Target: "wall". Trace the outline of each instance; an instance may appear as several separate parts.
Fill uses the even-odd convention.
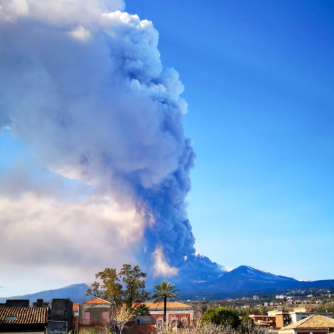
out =
[[[73,302],[69,299],[53,299],[51,305],[51,309],[49,310],[48,325],[48,330],[53,332],[54,331],[62,331],[67,330],[67,333],[73,329]]]
[[[187,325],[190,325],[192,320],[193,320],[193,311],[188,311],[190,312],[184,311],[168,311],[167,314],[167,320],[166,318],[167,323],[171,324],[171,322],[177,319],[178,321],[182,321],[182,319],[186,319],[186,320]],[[156,324],[159,319],[162,319],[163,321],[163,311],[154,311],[154,314],[151,310],[151,316],[155,318],[156,320]]]
[[[6,300],[5,307],[29,307],[29,300]]]
[[[80,308],[79,315],[79,325],[81,326],[88,325],[86,326],[102,323],[104,319],[102,319],[102,312],[109,312],[110,317],[111,315],[112,309],[112,305],[110,304],[82,304]],[[83,321],[84,317],[84,312],[90,312],[90,323],[85,322]]]

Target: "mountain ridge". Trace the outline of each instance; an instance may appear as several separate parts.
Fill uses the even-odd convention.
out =
[[[266,271],[249,266],[243,265],[229,271],[225,268],[218,270],[223,267],[215,263],[209,264],[203,272],[196,272],[196,267],[199,268],[199,265],[207,262],[204,256],[200,260],[194,259],[194,261],[179,271],[180,275],[171,281],[179,288],[182,294],[198,294],[208,293],[217,296],[225,296],[230,293],[255,291],[260,290],[269,290],[298,288],[321,287],[334,286],[334,280],[302,281],[293,278],[280,275],[276,275]],[[85,283],[79,283],[70,285],[59,289],[47,290],[25,295],[9,297],[0,297],[0,302],[4,302],[7,299],[28,299],[33,302],[40,298],[47,302],[54,298],[69,298],[74,302],[83,302],[91,298],[84,296],[89,286]],[[148,291],[152,289],[153,284],[147,284]]]

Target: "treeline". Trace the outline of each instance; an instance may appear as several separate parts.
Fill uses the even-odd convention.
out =
[[[200,322],[201,327],[209,324],[219,326],[223,328],[228,328],[232,330],[237,333],[253,333],[258,326],[254,325],[254,321],[246,314],[240,317],[236,311],[230,308],[226,307],[220,307],[213,309],[208,309],[204,312]]]
[[[231,307],[232,310],[240,316],[242,316],[252,314],[260,315],[267,314],[268,310],[268,308],[262,305],[260,306],[253,307],[251,306],[245,306],[247,307],[239,306]]]

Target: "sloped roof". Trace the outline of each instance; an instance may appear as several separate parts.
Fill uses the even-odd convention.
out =
[[[0,309],[0,324],[47,324],[47,308],[24,307],[5,307]],[[5,320],[5,317],[13,316],[17,318],[14,320]]]
[[[104,300],[100,298],[95,298],[89,301],[84,302],[83,304],[111,304],[111,302]]]
[[[73,303],[73,311],[77,311],[79,308],[79,304],[77,303]]]
[[[184,304],[180,302],[167,302],[167,309],[191,309],[192,307],[188,305]],[[151,310],[163,310],[164,308],[164,303],[162,302],[157,303],[149,302],[145,302],[142,304],[144,304]]]
[[[282,328],[281,329],[280,331],[294,329],[298,329],[309,328],[307,329],[315,328],[319,329],[324,328],[334,328],[334,319],[328,318],[324,316],[318,315],[313,315],[309,317],[301,320],[297,322]]]

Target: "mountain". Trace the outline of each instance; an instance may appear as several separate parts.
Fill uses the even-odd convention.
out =
[[[270,273],[263,270],[254,268],[250,266],[243,265],[227,272],[222,272],[220,277],[216,279],[210,279],[200,282],[193,282],[187,286],[186,291],[190,292],[191,290],[204,293],[229,293],[241,291],[264,290],[286,289],[293,288],[323,287],[330,286],[334,286],[334,280],[308,281],[300,281],[293,278]]]
[[[42,299],[47,302],[50,302],[54,298],[69,298],[75,302],[82,302],[91,298],[84,296],[88,288],[89,288],[87,284],[83,283],[80,284],[75,284],[58,289],[43,291],[31,294],[24,295],[20,296],[6,297],[0,297],[0,302],[4,302],[8,299],[29,299],[31,303],[36,301],[38,299]]]
[[[209,283],[209,286],[205,289],[215,290],[226,291],[241,291],[262,289],[279,288],[286,288],[291,286],[298,282],[296,279],[279,275],[272,274],[268,272],[248,266],[242,265],[226,274],[217,280]]]
[[[224,267],[216,263],[210,261],[207,257],[198,254],[186,258],[178,267],[178,277],[174,277],[170,280],[180,289],[180,297],[187,299],[198,298],[205,296],[206,300],[213,299],[226,298],[227,296],[241,292],[246,293],[252,291],[270,291],[270,294],[274,294],[275,290],[282,289],[321,287],[325,287],[334,286],[334,280],[306,281],[300,281],[293,278],[273,274],[263,270],[244,265],[234,269]],[[74,284],[63,288],[39,292],[27,295],[3,298],[0,298],[0,302],[4,302],[7,299],[28,299],[33,302],[40,298],[46,301],[50,301],[54,298],[69,298],[74,302],[82,302],[91,298],[84,296],[89,286],[81,282],[81,284]],[[146,288],[150,289],[153,285],[149,283]]]
[[[192,254],[192,255],[184,257],[184,261],[181,262],[177,267],[178,271],[178,275],[175,279],[175,283],[177,283],[179,287],[186,287],[190,284],[195,284],[209,282],[214,281],[220,278],[227,273],[233,269],[231,268],[222,266],[212,261],[207,257],[203,255],[199,254]]]

